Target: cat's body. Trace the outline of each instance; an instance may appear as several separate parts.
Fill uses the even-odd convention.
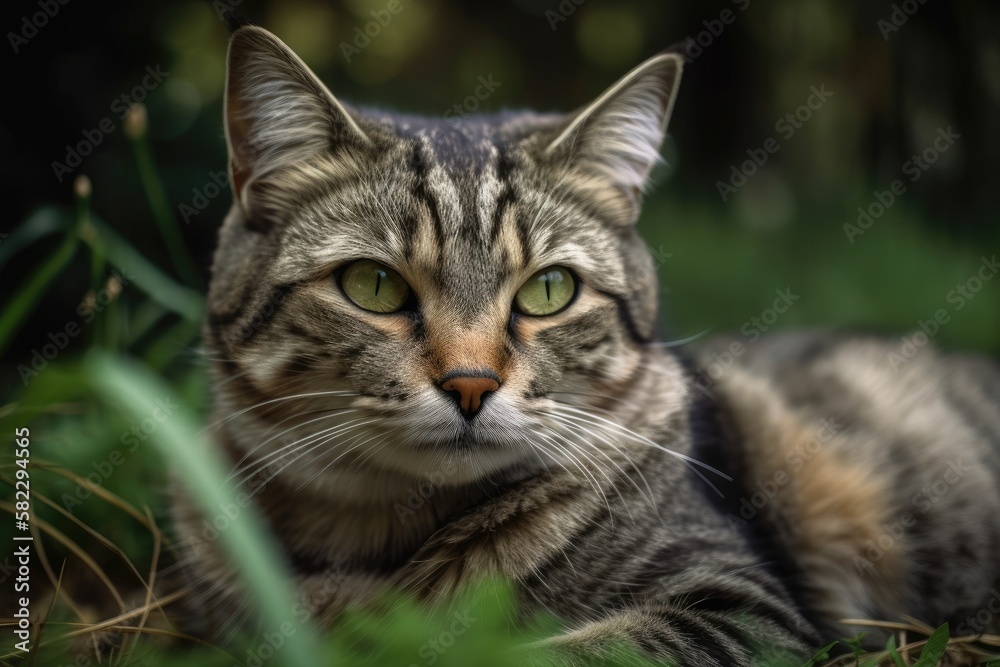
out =
[[[752,646],[803,652],[836,632],[839,618],[914,616],[933,624],[982,607],[999,578],[1000,373],[985,362],[922,354],[895,373],[877,341],[806,336],[759,343],[721,375],[703,373],[656,342],[656,275],[634,227],[642,186],[655,159],[680,77],[681,57],[666,53],[643,64],[579,114],[434,121],[345,109],[275,37],[253,26],[236,31],[230,51],[227,115],[236,203],[225,223],[215,261],[206,336],[216,382],[213,434],[270,527],[318,618],[331,623],[346,605],[371,601],[389,587],[436,599],[473,580],[500,575],[515,580],[526,606],[549,610],[566,623],[566,634],[546,643],[564,656],[599,653],[618,639],[689,665],[745,665]],[[221,625],[245,618],[244,596],[223,552],[205,536],[203,516],[178,492],[174,512],[212,621]],[[914,497],[940,478],[949,483],[927,506]]]

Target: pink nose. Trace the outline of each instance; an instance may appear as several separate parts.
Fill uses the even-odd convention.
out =
[[[458,403],[461,410],[466,419],[472,419],[479,410],[486,393],[497,391],[500,387],[499,379],[491,372],[478,371],[467,374],[451,374],[438,383],[442,390],[453,395]]]

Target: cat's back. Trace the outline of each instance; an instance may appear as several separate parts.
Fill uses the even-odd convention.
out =
[[[776,554],[803,575],[802,598],[827,623],[850,616],[898,620],[903,612],[932,624],[950,621],[958,632],[982,632],[985,628],[960,626],[986,604],[992,587],[1000,585],[1000,529],[994,519],[1000,511],[1000,365],[986,358],[942,353],[914,338],[889,340],[867,335],[838,335],[818,332],[780,334],[751,343],[737,339],[709,341],[698,350],[697,389],[717,398],[726,413],[744,495],[733,503],[733,512],[746,527],[774,538]]]
[[[937,454],[966,445],[994,463],[993,470],[1000,470],[1000,362],[972,354],[946,354],[916,336],[893,340],[866,334],[841,334],[819,331],[785,333],[762,338],[754,344],[722,339],[709,341],[700,352],[702,363],[698,384],[702,389],[724,391],[750,379],[767,383],[777,398],[794,410],[843,421],[846,428],[871,430],[885,436],[911,436],[929,446],[919,451],[909,450],[914,455]]]
[[[969,426],[994,443],[1000,442],[1000,362],[984,357],[966,354],[947,354],[935,349],[920,333],[900,339],[888,339],[866,334],[843,334],[816,331],[784,333],[762,338],[755,343],[718,339],[708,342],[700,352],[703,373],[701,386],[725,385],[729,369],[751,373],[770,382],[789,403],[804,409],[842,411],[845,419],[863,419],[890,429],[914,426],[937,417],[942,421],[923,425],[932,430],[950,427],[952,419]]]

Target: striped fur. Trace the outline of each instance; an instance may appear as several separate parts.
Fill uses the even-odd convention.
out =
[[[656,342],[657,286],[650,256],[635,230],[642,190],[656,161],[681,74],[682,57],[666,52],[639,66],[582,111],[567,116],[520,113],[456,120],[434,120],[352,108],[338,101],[287,47],[260,27],[238,28],[230,45],[226,110],[235,201],[219,236],[204,336],[215,384],[212,435],[233,463],[233,483],[249,494],[269,525],[317,618],[330,625],[347,605],[371,603],[384,589],[403,589],[431,602],[472,580],[501,575],[516,581],[526,607],[548,610],[563,620],[566,632],[534,649],[562,657],[566,664],[614,650],[619,640],[682,665],[750,665],[752,651],[802,656],[847,615],[912,613],[933,622],[979,603],[971,581],[996,581],[997,524],[985,517],[974,535],[948,517],[975,502],[995,518],[1000,501],[992,487],[1000,428],[996,414],[997,377],[975,363],[930,359],[914,365],[913,383],[874,373],[875,342],[777,344],[747,358],[708,392],[698,392],[698,369]],[[239,582],[180,486],[173,505],[208,632],[238,626],[252,617]],[[964,453],[981,465],[955,494],[923,518],[928,523],[872,567],[857,571],[853,561],[919,483],[933,477],[944,457]],[[380,315],[353,306],[336,283],[339,269],[363,257],[394,267],[416,294],[416,309]],[[558,314],[535,318],[512,312],[514,293],[539,268],[567,266],[581,281],[575,301]],[[845,425],[750,519],[740,518],[741,501],[811,438],[826,414]],[[464,419],[437,381],[457,369],[493,373],[500,384],[473,420]]]

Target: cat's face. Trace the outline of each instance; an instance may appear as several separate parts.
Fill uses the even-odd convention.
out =
[[[244,429],[261,434],[246,444],[281,465],[294,460],[311,475],[367,463],[422,477],[447,468],[447,483],[462,483],[499,470],[537,467],[582,456],[567,442],[596,427],[587,422],[644,409],[621,399],[647,383],[645,358],[656,321],[656,279],[646,247],[634,230],[639,193],[656,158],[680,73],[681,57],[670,53],[647,61],[583,111],[566,117],[517,114],[462,120],[414,118],[345,108],[279,40],[262,29],[244,26],[232,38],[227,86],[227,124],[235,202],[222,232],[214,266],[207,334],[221,387],[216,391],[220,417],[259,405],[239,417]]]

